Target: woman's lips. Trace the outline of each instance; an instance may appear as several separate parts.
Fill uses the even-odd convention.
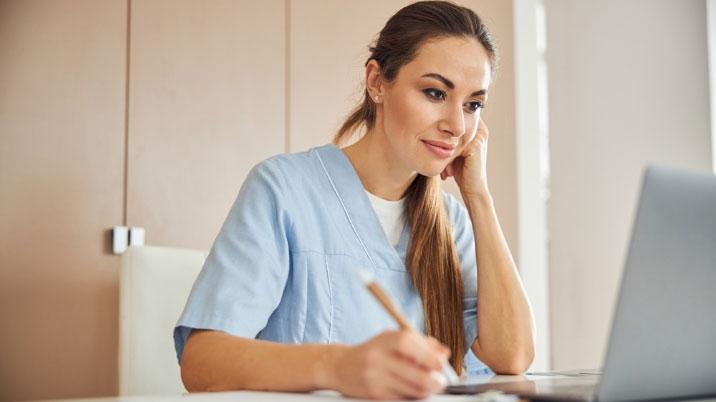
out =
[[[448,158],[452,156],[454,152],[455,146],[451,144],[444,143],[439,141],[426,140],[422,140],[422,141],[428,149],[437,156],[441,158]]]

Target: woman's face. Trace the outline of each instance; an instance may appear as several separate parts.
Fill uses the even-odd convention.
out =
[[[488,54],[484,47],[474,38],[448,37],[428,41],[419,48],[414,59],[402,67],[393,81],[382,85],[383,99],[378,117],[382,124],[391,153],[404,168],[428,176],[439,175],[453,159],[461,154],[466,144],[474,138],[480,119],[481,106],[485,104],[491,76],[491,68]]]

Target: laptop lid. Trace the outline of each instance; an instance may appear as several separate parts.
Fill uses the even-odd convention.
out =
[[[716,394],[716,177],[707,173],[696,173],[661,167],[650,167],[645,172],[640,199],[614,316],[597,399],[609,402]]]

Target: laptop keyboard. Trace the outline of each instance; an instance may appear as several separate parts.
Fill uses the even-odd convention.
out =
[[[569,377],[549,378],[541,380],[537,378],[534,382],[536,395],[554,396],[558,399],[591,400],[595,397],[599,377],[594,375],[587,375],[577,376],[573,375]]]

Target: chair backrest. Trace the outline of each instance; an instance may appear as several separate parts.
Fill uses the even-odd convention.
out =
[[[119,395],[160,395],[181,394],[186,392],[181,381],[179,366],[176,357],[172,335],[174,326],[186,302],[193,284],[200,271],[206,256],[204,252],[195,250],[161,247],[131,246],[122,256],[120,279],[119,343]]]

